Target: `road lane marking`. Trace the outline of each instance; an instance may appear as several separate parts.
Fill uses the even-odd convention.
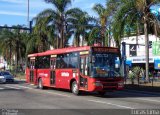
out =
[[[143,98],[135,98],[139,100],[149,101],[156,102],[160,103],[160,101],[151,99],[145,98],[141,99]]]
[[[36,86],[33,84],[28,84],[31,86]]]
[[[94,100],[86,100],[88,101],[97,103],[101,103],[111,105],[116,106],[121,108],[132,109],[136,109],[131,107],[121,105],[110,103],[102,101]]]
[[[0,90],[4,90],[4,88],[0,88]]]
[[[11,86],[7,86],[5,85],[4,87],[15,89],[19,90],[20,88],[15,87]]]
[[[23,88],[35,90],[41,92],[41,91],[49,94],[53,94],[61,96],[70,97],[72,97],[64,94],[63,94],[52,92],[51,92],[44,90],[45,91],[37,89],[29,87],[19,85],[15,85],[15,86]]]
[[[8,88],[21,89],[22,88],[35,90],[39,92],[45,92],[45,93],[57,95],[67,97],[71,97],[71,96],[63,94],[52,92],[51,92],[44,90],[45,91],[41,90],[32,88],[24,86],[18,85],[14,85],[14,87],[12,86],[7,86]]]
[[[71,97],[71,96],[63,94],[52,92],[46,91],[46,93],[51,94],[62,96],[67,97]]]
[[[14,86],[26,89],[34,89],[29,87],[24,86],[16,85]]]

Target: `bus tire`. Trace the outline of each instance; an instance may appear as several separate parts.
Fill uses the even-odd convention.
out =
[[[73,94],[78,95],[79,93],[78,85],[76,81],[73,81],[72,84],[71,89]]]
[[[38,81],[38,88],[40,89],[44,89],[43,83],[41,77]]]

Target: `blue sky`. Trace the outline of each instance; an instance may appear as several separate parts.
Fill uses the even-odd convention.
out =
[[[28,0],[0,0],[0,25],[4,25],[6,24],[10,26],[15,25],[19,25],[17,24],[24,25],[28,25],[27,20],[27,4]],[[107,0],[73,0],[72,5],[71,4],[70,8],[74,7],[78,7],[82,9],[83,10],[87,11],[90,15],[94,16],[95,14],[92,9],[95,3],[100,3],[104,5],[105,5],[106,1]],[[50,8],[52,8],[52,6],[48,4],[45,3],[44,0],[29,0],[30,2],[30,20],[34,17],[39,13],[45,9]],[[160,11],[160,9],[154,7],[155,9]]]
[[[15,25],[19,25],[17,24],[24,25],[28,25],[27,20],[27,4],[28,0],[0,0],[0,25],[4,25],[6,24],[10,26]],[[107,0],[73,0],[72,5],[71,4],[70,8],[74,7],[78,7],[82,9],[83,10],[87,11],[90,15],[95,15],[92,10],[92,6],[93,7],[95,3],[100,3],[104,5],[105,5],[106,1]],[[39,13],[45,9],[50,8],[52,8],[52,6],[48,4],[45,3],[44,0],[30,0],[30,20]]]

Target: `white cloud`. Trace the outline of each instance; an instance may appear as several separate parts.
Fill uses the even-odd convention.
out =
[[[29,2],[30,8],[37,8],[41,9],[42,8],[46,8],[48,6],[52,6],[50,5],[45,3],[44,0],[29,0]],[[20,5],[20,7],[27,7],[28,1],[28,0],[0,0],[0,2],[6,2],[13,5],[13,6],[13,8],[15,4],[18,5]],[[17,6],[16,5],[16,7],[17,7]],[[13,3],[14,3],[14,4],[13,4]]]
[[[3,2],[14,3],[18,4],[25,3],[27,1],[23,0],[0,0]]]
[[[96,3],[92,3],[90,6],[91,10],[93,8]]]
[[[18,16],[22,16],[27,17],[27,13],[17,12],[4,11],[0,11],[0,14],[5,15],[9,15]],[[30,14],[30,17],[35,17],[37,15],[35,14]]]
[[[84,0],[73,0],[74,3],[84,2]]]

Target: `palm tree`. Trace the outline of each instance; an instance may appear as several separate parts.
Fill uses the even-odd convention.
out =
[[[11,50],[13,50],[13,48],[14,42],[13,44],[14,37],[11,36],[13,36],[12,32],[6,29],[2,29],[4,30],[1,30],[0,39],[1,54],[3,56],[3,58],[4,56],[7,61],[8,63],[9,61],[9,66],[11,67],[12,52]]]
[[[106,25],[107,21],[108,13],[106,9],[103,5],[99,4],[95,4],[95,7],[94,5],[93,9],[98,15],[99,22],[100,26],[101,36],[101,42],[103,45],[104,47],[105,45],[105,37]]]
[[[91,45],[99,43],[100,41],[99,42],[100,36],[100,31],[98,27],[94,27],[89,33],[88,40],[88,45]]]
[[[0,45],[2,49],[2,54],[6,57],[7,61],[9,61],[10,66],[11,66],[11,62],[12,56],[14,56],[15,54],[16,60],[16,67],[17,69],[15,70],[18,70],[18,66],[20,61],[22,64],[22,61],[25,55],[25,42],[24,44],[23,39],[21,33],[23,33],[20,29],[14,30],[4,29],[2,33],[1,32],[0,41]],[[18,25],[19,26],[13,26],[16,27],[22,27]]]
[[[49,49],[50,45],[55,45],[53,41],[54,39],[53,40],[54,34],[54,28],[50,25],[47,24],[49,23],[47,17],[42,17],[40,18],[34,18],[33,21],[34,19],[36,23],[33,29],[33,34],[36,40],[36,44],[37,44],[36,46],[38,50],[38,52],[40,52],[45,51],[50,49],[50,47]],[[31,41],[33,40],[31,39],[30,39]]]
[[[125,25],[125,21],[126,19],[131,17],[140,20],[142,24],[143,22],[144,28],[145,39],[146,61],[146,80],[148,81],[149,60],[149,56],[148,41],[148,36],[149,28],[151,28],[152,23],[157,21],[156,17],[150,12],[150,7],[155,4],[159,2],[160,2],[160,0],[119,0],[120,1],[117,1],[121,3],[118,8],[117,13],[115,17],[115,21],[114,25],[118,24],[118,29],[118,30],[113,31],[115,32],[117,36],[119,35],[118,39],[122,37],[120,35],[124,34],[123,33],[123,32]],[[115,27],[117,28],[116,26],[113,27]]]
[[[95,4],[95,7],[94,5],[93,9],[98,15],[98,20],[99,24],[98,22],[99,27],[98,26],[97,25],[97,29],[99,28],[100,31],[101,43],[102,41],[103,46],[107,45],[105,44],[109,42],[109,38],[106,40],[108,40],[107,42],[105,41],[106,35],[107,26],[110,27],[111,21],[113,20],[111,20],[116,8],[117,8],[118,4],[117,0],[107,0],[106,3],[106,7],[102,6],[104,5],[99,4]],[[111,30],[108,30],[108,34],[109,32]]]
[[[87,38],[86,35],[87,35],[87,31],[91,30],[93,28],[90,23],[95,22],[96,20],[88,15],[88,13],[83,11],[78,8],[75,8],[68,10],[66,14],[70,17],[68,19],[67,17],[68,29],[70,32],[68,33],[74,33],[75,42],[76,46],[80,46],[80,36],[82,36],[82,45],[83,47],[84,43],[83,41],[88,39],[85,38]]]
[[[16,61],[16,69],[17,67],[16,72],[18,69],[18,67],[21,62],[22,64],[22,61],[24,57],[22,56],[25,56],[21,54],[25,54],[22,52],[25,52],[26,46],[25,48],[25,44],[23,40],[22,33],[25,31],[18,29],[14,29],[16,30],[12,30],[13,35],[14,39],[14,44],[15,44],[14,48],[15,46],[15,52],[14,50],[15,55],[16,59],[15,57]],[[23,27],[19,25],[17,26],[12,26],[16,28],[21,28]]]
[[[70,9],[70,12],[68,12],[69,10],[67,9],[68,5],[72,4],[71,3],[71,0],[43,0],[47,3],[49,3],[53,5],[54,7],[54,9],[47,9],[38,14],[37,19],[38,21],[40,17],[41,18],[46,18],[46,19],[48,23],[46,24],[52,26],[53,29],[54,27],[54,31],[55,39],[56,39],[58,48],[60,47],[60,48],[64,47],[67,40],[67,37],[72,35],[69,35],[71,34],[66,32],[68,32],[67,28],[68,30],[68,21],[67,23],[68,19],[66,18],[71,18],[68,16],[74,13],[76,13],[76,11]]]

